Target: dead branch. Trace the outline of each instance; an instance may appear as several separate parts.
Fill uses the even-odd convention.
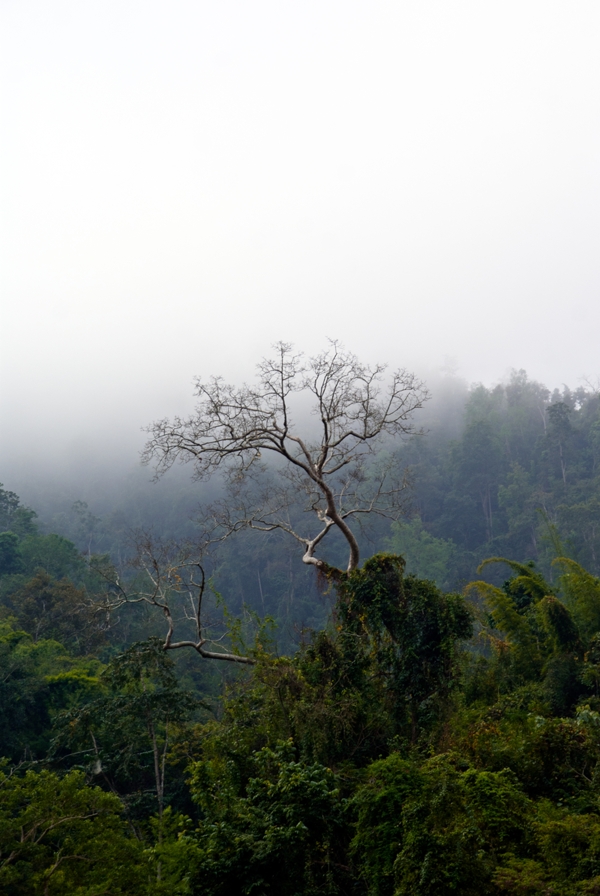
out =
[[[112,567],[100,566],[95,568],[110,586],[103,600],[103,609],[110,614],[117,612],[123,605],[144,603],[160,610],[165,618],[167,630],[163,645],[164,650],[191,648],[204,658],[221,660],[241,664],[253,664],[255,659],[220,649],[219,645],[227,636],[227,631],[217,636],[213,630],[215,625],[207,616],[204,604],[207,584],[204,566],[193,548],[159,541],[143,531],[135,536],[135,556],[131,564],[137,574],[132,583],[123,584],[118,574]],[[195,637],[186,639],[175,639],[176,624],[192,624]]]
[[[348,521],[361,514],[380,513],[391,517],[399,507],[402,488],[392,482],[392,468],[378,469],[373,461],[375,448],[384,437],[417,433],[411,418],[429,396],[424,386],[414,375],[401,368],[385,380],[385,365],[367,366],[333,340],[328,350],[308,360],[293,351],[289,344],[278,343],[275,358],[263,360],[258,366],[258,383],[237,388],[217,377],[206,382],[195,380],[199,403],[192,417],[159,420],[148,428],[150,436],[143,454],[143,462],[155,464],[157,478],[166,472],[176,461],[193,463],[195,479],[204,479],[223,468],[229,484],[228,503],[235,497],[242,502],[237,514],[221,505],[213,514],[215,526],[225,537],[242,528],[285,531],[303,545],[303,561],[322,569],[326,565],[314,553],[333,526],[343,535],[349,548],[348,571],[358,567],[360,553],[357,538]],[[317,432],[298,433],[292,411],[300,393],[310,395]],[[310,532],[300,531],[295,521],[300,509],[311,517]],[[270,455],[284,462],[269,472],[262,459]],[[261,490],[254,487],[259,479],[268,480]]]

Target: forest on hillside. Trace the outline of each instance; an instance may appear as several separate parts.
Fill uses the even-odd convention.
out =
[[[362,456],[351,486],[362,501],[379,478],[395,485],[376,497],[393,495],[397,512],[366,513],[359,526],[343,501],[318,518],[325,527],[310,549],[293,540],[303,514],[292,507],[283,525],[275,512],[289,496],[278,486],[280,468],[253,452],[242,494],[239,476],[190,483],[190,466],[177,467],[151,485],[147,471],[132,473],[114,489],[90,485],[79,497],[48,491],[25,503],[6,483],[0,490],[0,888],[6,894],[241,894],[406,896],[600,893],[600,392],[591,386],[551,391],[519,371],[493,389],[446,377],[429,400],[412,379],[400,380],[397,396],[411,396],[411,422],[385,432],[375,452]],[[209,553],[194,553],[209,516],[228,537],[214,538]],[[154,456],[168,457],[173,429],[154,428]],[[251,498],[254,516],[231,517],[232,501],[245,508]],[[308,510],[320,509],[309,490]],[[208,659],[209,648],[229,658]]]

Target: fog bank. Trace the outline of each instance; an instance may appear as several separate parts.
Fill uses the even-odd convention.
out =
[[[144,424],[192,407],[192,377],[219,374],[239,383],[280,338],[314,354],[328,338],[337,338],[364,360],[425,371],[452,355],[466,381],[497,382],[514,366],[554,387],[598,374],[600,190],[597,161],[600,149],[600,8],[594,2],[416,3],[307,2],[205,3],[127,0],[81,3],[6,0],[0,13],[0,64],[7,88],[0,99],[3,274],[2,281],[3,352],[0,362],[3,476],[18,468],[21,481],[41,469],[76,471],[79,465],[135,464]]]

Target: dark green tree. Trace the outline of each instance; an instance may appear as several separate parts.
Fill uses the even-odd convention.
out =
[[[15,533],[8,531],[0,533],[0,576],[13,575],[24,571],[25,565],[19,547],[19,538]]]
[[[29,633],[35,642],[41,639],[53,639],[59,641],[73,651],[82,654],[88,653],[105,643],[107,624],[106,614],[89,598],[84,589],[78,588],[68,579],[57,580],[44,571],[39,572],[5,600],[8,610],[16,619],[19,627]]]
[[[0,532],[9,531],[15,534],[20,538],[35,534],[37,530],[35,523],[36,513],[32,510],[21,505],[19,497],[13,492],[4,489],[0,482]]]
[[[92,896],[102,893],[110,893],[116,896],[147,896],[149,867],[138,840],[128,834],[121,816],[122,805],[118,799],[96,787],[88,787],[82,772],[73,771],[63,777],[47,771],[27,771],[25,775],[0,770],[0,891],[13,896],[65,896],[69,894]]]
[[[55,761],[69,762],[72,750],[78,764],[83,764],[95,779],[123,798],[128,808],[130,818],[138,824],[155,811],[158,816],[160,837],[163,812],[173,795],[168,783],[168,755],[173,735],[181,724],[190,718],[198,705],[198,699],[179,686],[173,662],[165,652],[159,639],[152,639],[132,646],[111,660],[101,676],[106,694],[66,711],[58,720],[58,730],[54,745]]]

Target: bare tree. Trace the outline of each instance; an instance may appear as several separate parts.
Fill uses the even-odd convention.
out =
[[[207,581],[201,553],[195,545],[184,545],[161,541],[148,533],[137,532],[132,545],[134,552],[130,565],[136,573],[135,577],[124,582],[110,562],[100,557],[91,566],[110,585],[100,605],[108,615],[114,615],[123,605],[142,604],[156,608],[164,615],[167,629],[163,645],[164,650],[191,648],[204,658],[222,660],[234,663],[253,664],[253,659],[223,648],[223,642],[230,641],[231,632],[219,612],[212,620],[206,607]],[[190,638],[175,637],[176,626],[179,632],[183,629],[190,633]]]
[[[417,432],[411,417],[429,396],[417,377],[402,368],[385,379],[385,365],[368,367],[333,340],[326,351],[310,359],[294,353],[290,344],[278,343],[275,357],[259,363],[257,383],[236,388],[215,377],[206,383],[197,378],[195,385],[199,403],[194,414],[187,419],[161,420],[151,425],[142,461],[155,464],[158,478],[177,461],[193,463],[195,479],[204,479],[223,468],[230,486],[230,498],[214,510],[214,520],[223,537],[242,528],[287,532],[303,546],[303,561],[322,569],[328,565],[315,553],[329,531],[336,529],[346,541],[349,551],[347,570],[356,569],[360,559],[359,544],[349,521],[364,514],[379,513],[391,516],[397,511],[403,483],[394,476],[393,463],[379,463],[375,451],[384,437]],[[292,414],[301,395],[310,395],[315,424],[303,436],[298,432]],[[300,506],[312,521],[305,527],[297,521]],[[264,461],[270,454],[281,462],[267,467]]]

